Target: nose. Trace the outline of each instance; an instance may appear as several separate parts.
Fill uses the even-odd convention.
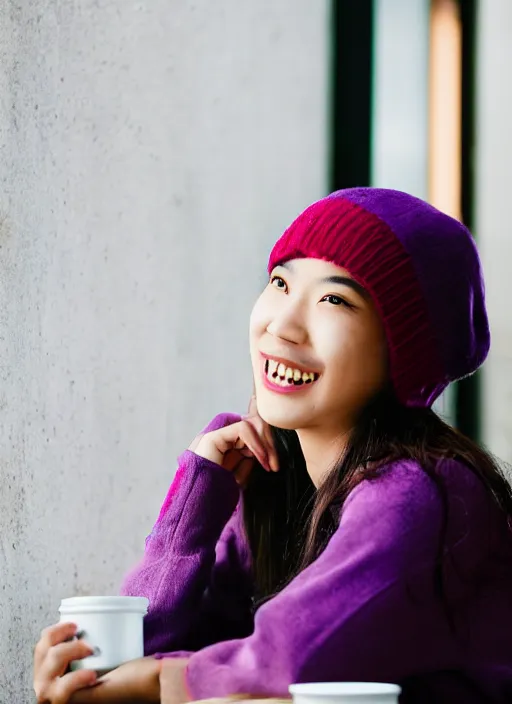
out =
[[[267,332],[271,335],[292,344],[300,345],[306,343],[308,336],[306,323],[303,311],[301,311],[300,306],[291,303],[275,311],[267,327]]]

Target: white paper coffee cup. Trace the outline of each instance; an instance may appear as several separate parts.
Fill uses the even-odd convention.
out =
[[[70,670],[91,669],[103,674],[129,661],[144,656],[143,629],[143,619],[147,612],[149,601],[145,597],[103,596],[63,598],[59,609],[61,622],[74,622],[82,634],[82,639],[96,650],[95,654],[82,660],[72,661]]]
[[[289,690],[293,697],[294,704],[398,704],[398,698],[401,692],[401,688],[394,684],[367,682],[345,682],[339,683],[325,682],[323,683],[312,683],[294,684],[290,686]]]

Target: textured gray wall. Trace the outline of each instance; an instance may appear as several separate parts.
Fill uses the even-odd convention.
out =
[[[32,646],[41,628],[56,619],[61,596],[115,592],[124,571],[136,560],[175,470],[175,458],[202,425],[220,410],[244,410],[251,386],[246,333],[250,305],[264,279],[265,256],[271,243],[301,208],[325,192],[328,85],[328,0],[189,1],[183,0],[4,0],[0,5],[0,453],[0,704],[29,703]]]
[[[492,333],[492,346],[489,360],[485,367],[484,380],[484,434],[486,443],[495,454],[512,465],[512,283],[511,268],[512,262],[511,189],[512,139],[510,128],[512,117],[512,83],[509,77],[512,65],[512,3],[508,0],[488,0],[479,4],[478,39],[476,186],[476,230],[483,256],[486,276],[487,297]]]

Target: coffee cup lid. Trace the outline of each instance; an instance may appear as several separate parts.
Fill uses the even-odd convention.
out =
[[[149,606],[149,600],[144,597],[118,596],[80,596],[62,599],[59,609],[61,614],[85,612],[133,612],[146,614]]]
[[[290,685],[289,690],[292,695],[313,695],[316,697],[329,697],[343,695],[353,696],[358,695],[387,694],[401,694],[401,688],[395,684],[372,682],[324,682],[320,683],[303,683]]]

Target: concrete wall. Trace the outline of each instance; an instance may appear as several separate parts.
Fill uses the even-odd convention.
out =
[[[123,573],[139,556],[175,469],[175,458],[213,414],[222,410],[244,410],[251,387],[246,331],[250,306],[263,280],[268,247],[299,210],[326,190],[329,3],[325,0],[194,1],[190,0],[53,0],[7,0],[0,4],[0,439],[0,704],[24,704],[30,700],[32,647],[42,627],[55,621],[60,597],[76,594],[115,593]]]
[[[486,276],[488,306],[493,337],[491,354],[484,373],[484,439],[491,450],[508,463],[512,463],[512,278],[511,274],[512,254],[512,229],[510,212],[512,181],[511,177],[512,141],[510,126],[512,119],[512,82],[506,79],[512,67],[512,4],[507,0],[488,0],[479,4],[478,39],[476,178],[476,232],[482,252]]]

